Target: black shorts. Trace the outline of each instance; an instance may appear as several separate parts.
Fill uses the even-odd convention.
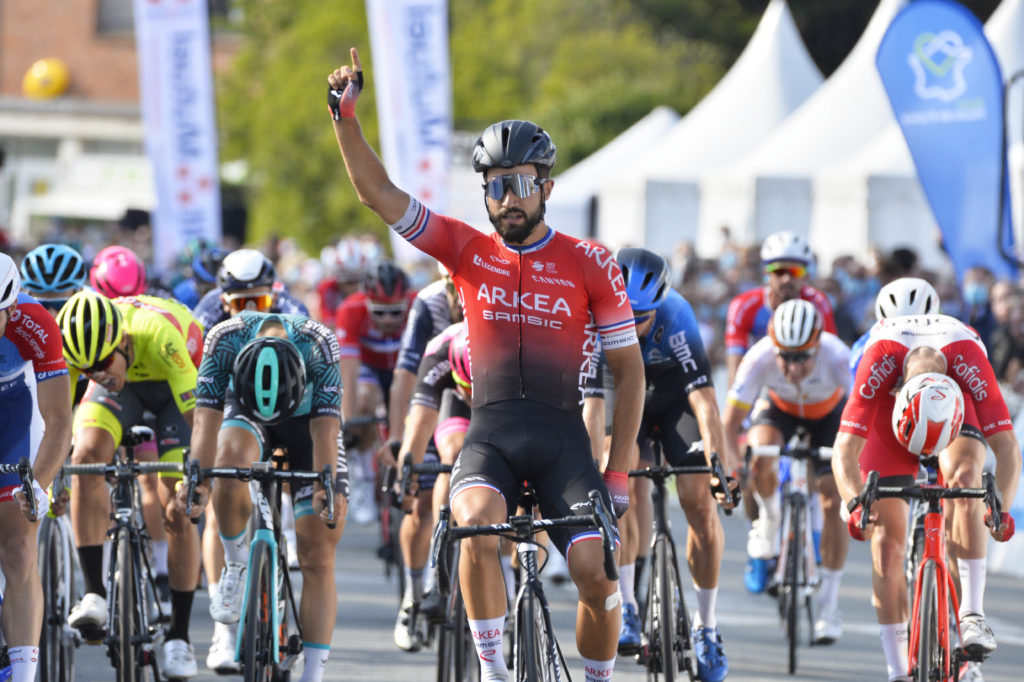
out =
[[[784,442],[788,442],[799,426],[803,427],[810,436],[810,447],[832,447],[839,429],[842,411],[845,404],[845,399],[825,416],[815,420],[799,418],[781,411],[774,403],[769,402],[768,407],[760,410],[751,417],[751,425],[764,424],[774,427],[782,433]],[[817,475],[832,474],[831,460],[815,460],[807,462]]]
[[[222,427],[241,427],[253,434],[259,443],[261,460],[268,460],[275,449],[285,450],[291,471],[313,471],[313,446],[309,425],[310,415],[294,416],[279,424],[269,425],[252,419],[244,414],[233,391],[230,387],[226,392]],[[348,499],[349,495],[348,472],[341,434],[339,430],[335,484],[336,490]],[[299,487],[293,486],[292,493],[296,518],[312,513],[311,500],[314,488],[312,482]]]
[[[689,400],[683,391],[656,391],[647,392],[637,441],[640,449],[640,459],[653,462],[652,440],[660,438],[662,450],[665,460],[670,466],[699,466],[707,464],[703,452],[689,453],[690,446],[701,439],[698,423],[689,408]]]
[[[508,400],[474,408],[465,443],[452,475],[450,499],[471,487],[482,486],[496,490],[504,497],[507,515],[514,514],[520,482],[529,481],[536,492],[540,512],[543,517],[554,518],[582,513],[589,509],[588,492],[597,488],[604,497],[608,510],[612,508],[603,480],[593,461],[589,439],[581,415],[530,400]],[[592,535],[593,530],[560,528],[547,531],[553,543],[564,555],[574,540]]]

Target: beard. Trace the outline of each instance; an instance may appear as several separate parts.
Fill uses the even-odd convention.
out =
[[[531,215],[518,208],[500,209],[494,213],[488,208],[489,220],[505,242],[515,244],[520,244],[524,242],[543,218],[545,206],[542,201],[540,207]],[[517,225],[507,225],[505,219],[511,215],[517,215],[521,217],[521,223]]]

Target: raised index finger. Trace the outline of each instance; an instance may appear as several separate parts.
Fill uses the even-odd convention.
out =
[[[350,53],[353,64],[354,71],[362,71],[361,61],[360,61],[357,48],[353,47],[350,49]]]

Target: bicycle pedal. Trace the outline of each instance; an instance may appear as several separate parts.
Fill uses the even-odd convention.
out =
[[[90,626],[86,625],[78,629],[80,638],[86,643],[92,645],[102,644],[108,635],[105,627]]]

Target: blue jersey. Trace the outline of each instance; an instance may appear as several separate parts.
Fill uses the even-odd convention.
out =
[[[244,345],[256,337],[266,321],[275,319],[282,324],[289,339],[299,351],[305,364],[307,381],[304,397],[295,415],[332,416],[340,419],[341,383],[339,370],[340,352],[335,333],[322,324],[305,316],[244,311],[217,325],[207,333],[197,384],[196,405],[223,411],[225,401],[225,393],[231,382],[234,361]]]
[[[849,365],[851,373],[851,386],[858,367],[871,333],[871,328],[857,339],[851,347]]]
[[[193,310],[193,315],[202,325],[205,330],[210,330],[216,325],[228,319],[231,315],[224,310],[219,296],[224,292],[218,287],[205,294]],[[305,305],[286,290],[275,285],[274,290],[275,295],[274,302],[269,312],[293,315],[309,316],[309,311]]]

